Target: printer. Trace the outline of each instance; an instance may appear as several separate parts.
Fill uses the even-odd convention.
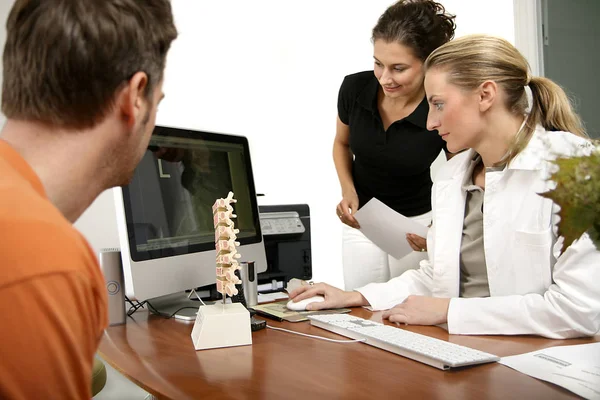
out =
[[[290,279],[295,278],[306,280],[312,279],[311,239],[310,228],[310,213],[308,204],[292,204],[288,205],[259,205],[259,216],[267,260],[267,271],[258,274],[258,292],[282,291]]]

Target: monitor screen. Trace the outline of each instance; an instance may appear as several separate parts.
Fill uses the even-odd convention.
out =
[[[238,202],[233,205],[236,216],[235,227],[240,231],[237,236],[241,245],[261,242],[262,238],[247,141],[245,137],[156,126],[147,151],[137,168],[130,184],[123,188],[123,201],[127,227],[131,260],[136,262],[211,250],[215,247],[212,206],[216,199],[226,197],[231,190]]]

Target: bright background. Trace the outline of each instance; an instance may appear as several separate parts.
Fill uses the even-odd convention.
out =
[[[248,136],[250,142],[257,191],[267,195],[260,199],[261,204],[308,203],[311,211],[313,267],[313,279],[342,287],[341,242],[341,227],[334,210],[340,199],[340,190],[331,155],[335,126],[338,89],[344,75],[372,68],[371,30],[381,13],[394,2],[387,0],[259,0],[251,2],[243,0],[172,0],[173,9],[180,34],[169,53],[164,89],[166,96],[157,115],[159,124]],[[473,33],[493,33],[514,42],[513,0],[441,0],[448,11],[457,15],[457,36]],[[115,211],[110,194],[104,192],[76,224],[96,250],[105,247],[118,247]],[[11,3],[1,1],[0,16],[4,22]],[[0,30],[0,40],[4,41],[5,32]]]

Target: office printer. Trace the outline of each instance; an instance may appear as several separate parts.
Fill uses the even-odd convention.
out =
[[[308,204],[291,204],[289,205],[269,205],[259,206],[259,215],[263,239],[265,246],[267,262],[267,271],[258,274],[258,292],[264,292],[279,291],[284,289],[286,283],[293,278],[308,280],[312,278],[311,238],[310,231],[310,213]]]

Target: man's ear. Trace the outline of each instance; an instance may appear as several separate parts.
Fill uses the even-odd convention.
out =
[[[138,119],[144,116],[144,112],[143,108],[146,101],[145,95],[148,84],[148,77],[146,73],[142,72],[136,72],[133,76],[122,89],[120,97],[120,110],[124,121],[130,129],[133,127]]]
[[[479,107],[481,112],[484,112],[491,108],[495,101],[497,97],[497,88],[498,90],[497,84],[493,81],[489,80],[482,83],[479,88]]]

